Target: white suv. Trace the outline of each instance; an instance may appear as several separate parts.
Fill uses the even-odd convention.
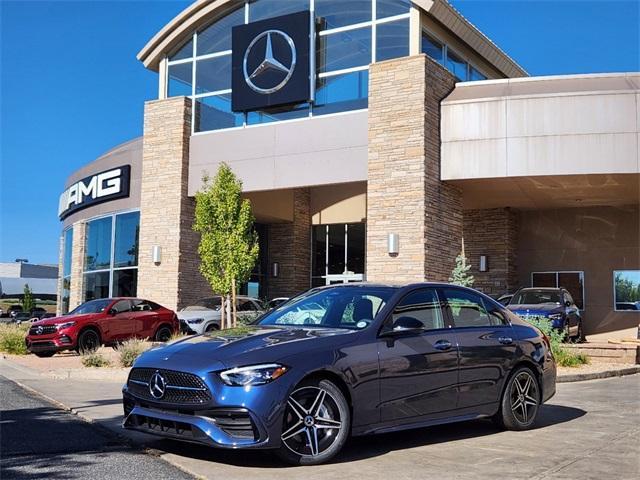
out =
[[[216,296],[199,300],[195,304],[188,306],[177,312],[177,314],[180,324],[181,331],[191,334],[201,334],[212,330],[216,330],[220,328],[221,314],[221,296]],[[256,317],[264,313],[264,308],[259,300],[253,297],[241,296],[236,296],[236,311],[239,319],[244,319]]]

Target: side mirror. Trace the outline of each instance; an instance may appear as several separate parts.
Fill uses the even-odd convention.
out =
[[[116,309],[112,308],[108,310],[108,314],[114,316],[118,313]]]
[[[391,330],[383,332],[383,336],[393,336],[405,334],[410,333],[421,333],[424,329],[424,325],[418,320],[412,317],[407,316],[403,316],[396,319],[393,324]]]

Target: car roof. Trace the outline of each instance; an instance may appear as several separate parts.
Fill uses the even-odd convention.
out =
[[[565,288],[563,287],[524,287],[519,290],[520,291],[528,290],[543,291],[558,291],[565,290]]]

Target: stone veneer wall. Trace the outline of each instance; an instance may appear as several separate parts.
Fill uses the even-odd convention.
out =
[[[268,280],[268,297],[291,296],[310,288],[311,237],[310,192],[308,188],[302,188],[294,190],[294,203],[293,222],[269,225],[268,251],[269,265],[278,262],[279,266],[279,276],[275,278],[271,276],[271,271],[267,272],[270,276]]]
[[[198,270],[198,236],[192,229],[195,205],[194,199],[187,197],[188,164],[189,158],[189,140],[191,133],[191,100],[183,96],[168,99],[149,101],[145,105],[142,171],[140,234],[138,282],[138,296],[158,302],[171,309],[180,308],[202,296],[211,295],[211,290]],[[152,248],[155,244],[162,248],[161,262],[157,265],[152,262]]]
[[[59,261],[58,268],[57,291],[56,315],[59,316],[62,314],[62,305],[63,283],[64,274],[63,270],[64,264],[64,234],[59,237]]]
[[[508,292],[513,293],[518,287],[517,257],[518,241],[518,213],[508,208],[465,210],[463,217],[463,227],[465,243],[465,253],[472,267],[470,272],[476,278],[473,287],[487,294],[497,296]],[[488,272],[479,272],[480,255],[488,255]]]
[[[461,193],[458,188],[440,181],[440,103],[454,87],[455,79],[447,70],[424,55],[418,55],[373,64],[370,68],[369,93],[369,140],[367,210],[367,280],[384,282],[447,281],[461,247],[462,227]],[[399,237],[399,255],[392,257],[387,252],[387,237],[388,233],[397,233]]]
[[[72,245],[71,276],[69,308],[70,311],[83,302],[84,278],[83,274],[86,249],[86,222],[77,222],[73,224]],[[62,269],[58,273],[61,275]]]

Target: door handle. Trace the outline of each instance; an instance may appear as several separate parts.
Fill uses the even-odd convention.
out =
[[[452,345],[448,340],[438,340],[440,341],[435,342],[434,347],[435,348],[439,350],[445,351],[451,349]]]
[[[499,337],[498,342],[499,340],[499,343],[507,345],[513,343],[513,339],[510,337]]]

